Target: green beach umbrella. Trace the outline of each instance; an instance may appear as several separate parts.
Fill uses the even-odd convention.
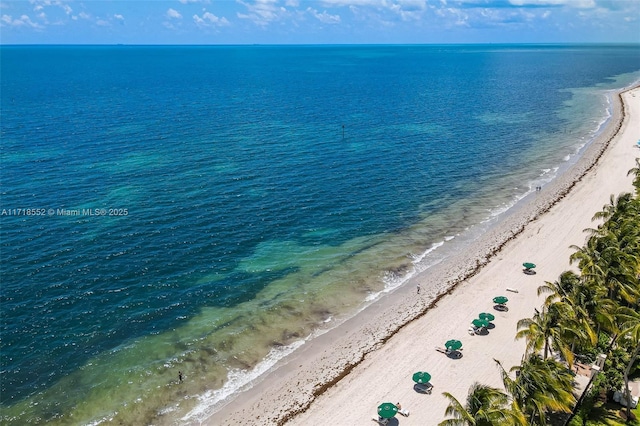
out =
[[[453,340],[450,340],[445,343],[445,347],[449,350],[458,350],[462,347],[462,343],[460,341],[451,339]]]
[[[483,320],[486,320],[490,322],[494,320],[495,318],[495,316],[493,314],[489,313],[484,313],[484,312],[479,314],[479,318]]]
[[[425,384],[429,382],[431,378],[430,374],[426,372],[415,372],[412,377],[413,381],[419,384]]]
[[[489,320],[481,319],[474,319],[472,322],[473,326],[476,327],[488,327],[489,322],[487,321]]]
[[[398,409],[395,404],[386,402],[378,406],[378,415],[383,418],[390,419],[388,418],[393,418],[396,414],[398,410]]]
[[[527,269],[533,269],[537,266],[533,263],[527,262],[522,264],[524,265],[523,266]]]
[[[508,302],[508,298],[504,296],[498,296],[493,299],[493,302],[497,304],[505,304]]]

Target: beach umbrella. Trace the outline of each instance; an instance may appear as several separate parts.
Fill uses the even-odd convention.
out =
[[[484,313],[484,312],[479,314],[479,318],[483,320],[487,320],[489,322],[493,321],[495,318],[495,316],[493,314],[489,313]]]
[[[474,319],[472,322],[473,326],[476,327],[488,327],[489,323],[488,320],[482,319]]]
[[[398,409],[396,405],[392,403],[385,402],[378,406],[378,415],[383,418],[389,419],[394,417],[398,411]]]
[[[445,343],[445,347],[449,350],[458,350],[462,347],[462,343],[460,341],[451,339],[453,340],[450,340]]]
[[[495,297],[493,300],[494,303],[502,305],[507,303],[508,302],[508,298],[504,296],[497,296],[499,297]]]
[[[413,381],[419,384],[425,384],[430,382],[431,376],[429,373],[425,372],[415,372],[412,377]]]
[[[522,264],[524,265],[523,266],[527,269],[533,269],[537,266],[533,263],[527,262]]]

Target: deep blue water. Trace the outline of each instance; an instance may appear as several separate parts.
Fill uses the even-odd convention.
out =
[[[1,403],[6,406],[43,390],[96,356],[135,338],[169,331],[207,307],[232,307],[250,299],[275,280],[301,269],[283,247],[267,267],[250,270],[240,266],[268,242],[293,241],[300,245],[336,247],[359,236],[399,233],[425,216],[436,215],[456,199],[471,197],[484,185],[492,185],[507,170],[530,167],[531,173],[544,167],[528,164],[525,153],[538,149],[541,133],[561,134],[571,123],[557,113],[572,96],[568,88],[593,87],[619,75],[640,71],[639,46],[419,46],[37,47],[1,46],[1,108],[1,328]],[[41,209],[42,216],[12,215],[13,209]],[[83,216],[82,209],[107,209],[107,216]],[[62,216],[61,209],[80,211],[79,216]],[[122,216],[108,216],[110,208]]]

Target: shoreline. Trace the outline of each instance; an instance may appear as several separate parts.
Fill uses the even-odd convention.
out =
[[[613,141],[628,122],[621,94],[636,90],[638,86],[621,90],[612,95],[611,116],[603,131],[587,146],[576,163],[542,189],[540,193],[530,194],[524,204],[505,217],[465,250],[415,276],[397,290],[322,336],[318,337],[284,361],[283,365],[251,389],[241,394],[206,421],[205,424],[270,424],[279,425],[300,420],[318,410],[313,401],[331,398],[330,394],[342,387],[342,381],[357,370],[364,369],[368,363],[389,345],[384,345],[431,314],[449,295],[462,296],[460,287],[485,271],[494,260],[502,256],[506,247],[520,238],[530,225],[546,215],[572,192],[586,177],[597,173],[600,160],[610,149]],[[426,281],[437,282],[441,285],[422,285],[421,296],[415,297],[415,286]],[[601,206],[587,213],[590,218]],[[512,341],[516,329],[510,331]],[[480,339],[474,336],[462,340]],[[536,280],[535,288],[542,283]]]

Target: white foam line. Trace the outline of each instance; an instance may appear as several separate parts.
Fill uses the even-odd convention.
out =
[[[117,414],[117,412],[115,412],[110,415],[111,416],[106,416],[102,418],[91,422],[86,424],[85,426],[97,426],[102,423],[105,422],[111,422]]]
[[[267,356],[251,370],[233,370],[229,371],[226,381],[222,388],[216,390],[208,391],[196,398],[200,401],[191,411],[180,419],[184,422],[196,422],[201,423],[212,416],[220,407],[221,403],[225,401],[228,397],[253,385],[253,381],[267,372],[279,361],[306,343],[309,338],[317,336],[313,334],[306,339],[297,341],[289,345],[271,349]]]
[[[415,264],[421,262],[427,255],[443,245],[446,241],[442,241],[435,243],[428,249],[414,259],[413,263]],[[454,237],[450,237],[451,240]],[[449,241],[447,240],[445,236],[445,240]]]
[[[427,268],[428,266],[423,268],[419,266],[426,256],[440,247],[447,241],[449,241],[456,237],[445,237],[445,240],[432,244],[430,248],[429,248],[419,255],[412,256],[412,262],[413,266],[410,271],[402,275],[393,274],[388,272],[383,279],[385,286],[381,291],[371,294],[366,297],[365,302],[362,307],[358,312],[362,311],[374,301],[378,299],[383,295],[391,292],[404,284],[417,274]]]

